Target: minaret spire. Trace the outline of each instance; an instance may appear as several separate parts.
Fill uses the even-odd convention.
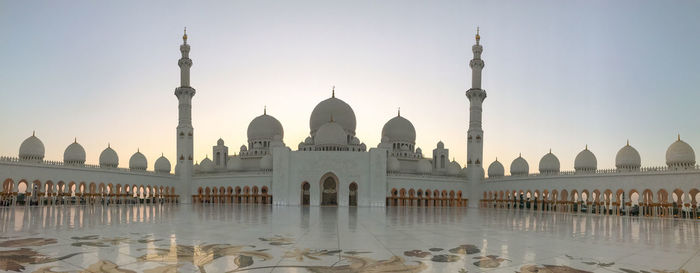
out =
[[[190,46],[187,42],[188,36],[186,32],[186,27],[183,36],[183,43],[180,47],[181,55],[180,61],[179,59],[178,64],[181,70],[181,87],[190,87],[190,69],[192,65],[192,60],[189,58]]]
[[[484,66],[484,61],[480,58],[483,48],[480,44],[480,30],[478,26],[475,36],[476,43],[472,46],[473,57],[468,64],[472,70],[472,79],[471,88],[466,91],[466,95],[469,100],[470,105],[469,110],[469,125],[467,141],[467,156],[468,160],[467,168],[471,170],[469,177],[470,179],[479,180],[483,178],[483,168],[480,163],[483,162],[483,146],[484,136],[482,126],[482,104],[486,97],[486,92],[481,87],[481,72]],[[474,170],[479,168],[479,172]]]
[[[193,170],[193,145],[192,106],[192,97],[196,94],[196,90],[190,86],[190,69],[193,63],[189,56],[191,46],[187,43],[188,37],[185,27],[182,35],[183,42],[180,46],[181,58],[177,61],[180,68],[180,87],[176,88],[174,93],[178,99],[178,125],[176,131],[177,154],[176,155],[177,161],[174,172],[180,176],[181,185],[177,188],[186,192],[191,182]]]
[[[333,84],[332,89],[332,98],[335,98],[335,89],[334,91],[335,87]]]
[[[475,36],[476,44],[479,45],[480,39],[479,30],[480,30],[478,26],[477,27],[477,32]]]

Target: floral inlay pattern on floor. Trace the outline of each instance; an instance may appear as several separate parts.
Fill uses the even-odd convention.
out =
[[[700,254],[696,247],[700,242],[694,237],[700,229],[685,222],[662,223],[652,220],[632,221],[618,229],[594,230],[600,226],[616,226],[616,222],[599,222],[598,218],[576,218],[565,215],[564,222],[573,221],[572,228],[562,227],[556,217],[564,216],[545,214],[529,218],[530,223],[537,223],[536,233],[526,229],[528,225],[518,222],[518,215],[470,214],[478,216],[462,220],[449,214],[427,219],[438,212],[467,215],[455,210],[426,209],[430,214],[412,214],[415,210],[397,210],[398,214],[385,210],[364,209],[356,213],[339,209],[313,208],[305,210],[297,208],[219,207],[194,207],[195,214],[186,214],[178,219],[148,223],[115,222],[89,226],[60,225],[49,228],[39,226],[45,222],[35,215],[17,223],[12,221],[0,223],[4,233],[0,237],[0,272],[72,273],[77,272],[143,272],[152,273],[197,272],[309,272],[314,273],[451,272],[462,273],[471,272],[574,273],[597,272],[630,273],[695,273],[700,266]],[[608,239],[615,230],[628,230],[641,222],[645,231],[665,232],[655,226],[675,227],[682,224],[683,237],[670,237],[669,233],[653,238],[675,238],[660,244],[633,238],[649,238],[645,236]],[[89,218],[91,211],[101,209],[118,212],[123,208],[76,207],[84,217],[82,221],[92,222],[101,217]],[[671,251],[656,246],[674,246]],[[134,206],[128,212],[137,212],[140,207]],[[502,221],[491,221],[491,217],[501,217]],[[562,233],[543,232],[550,229],[557,230]],[[212,215],[220,218],[207,219]]]

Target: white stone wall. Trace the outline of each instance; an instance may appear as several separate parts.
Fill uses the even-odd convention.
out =
[[[211,188],[215,187],[219,188],[222,187],[226,188],[230,187],[234,189],[237,187],[243,188],[247,186],[251,187],[256,186],[260,189],[264,186],[270,188],[272,183],[272,172],[230,172],[228,173],[218,173],[202,175],[198,175],[193,178],[192,192],[190,196],[198,194],[198,189],[207,187]]]
[[[47,181],[51,181],[54,186],[53,192],[57,192],[55,188],[58,183],[62,181],[66,184],[66,190],[63,192],[69,192],[68,186],[70,182],[75,182],[76,186],[76,192],[78,192],[80,183],[85,183],[87,192],[90,183],[95,183],[96,187],[103,183],[106,186],[110,184],[116,187],[117,184],[124,186],[125,185],[175,187],[177,194],[183,195],[183,191],[188,191],[187,187],[179,184],[179,180],[175,175],[169,174],[157,174],[153,172],[134,172],[124,169],[106,169],[90,167],[75,167],[59,165],[53,165],[38,163],[30,163],[10,162],[0,161],[0,179],[4,182],[10,179],[14,182],[13,191],[17,191],[19,182],[23,180],[27,181],[29,188],[35,180],[41,183],[40,191],[45,192],[44,186]]]
[[[404,188],[406,192],[406,196],[409,196],[408,193],[412,188],[415,192],[430,190],[432,194],[436,190],[442,193],[443,190],[447,192],[454,191],[456,199],[458,191],[462,193],[462,198],[468,198],[469,189],[467,181],[465,177],[437,176],[429,176],[406,174],[392,174],[387,177],[387,185],[385,193],[385,197],[391,196],[393,188],[399,191]]]
[[[682,190],[687,202],[691,198],[688,194],[692,189],[700,190],[700,170],[690,170],[688,171],[650,171],[640,172],[606,173],[555,175],[548,176],[544,175],[516,177],[508,177],[487,179],[480,183],[480,198],[483,198],[484,191],[489,197],[489,193],[497,194],[500,199],[500,192],[532,192],[538,191],[540,194],[546,190],[551,193],[555,190],[559,193],[560,199],[562,190],[567,190],[570,202],[574,189],[579,195],[579,201],[582,191],[588,191],[588,201],[591,201],[591,193],[597,190],[602,194],[607,190],[613,191],[613,201],[619,201],[615,199],[617,190],[625,191],[624,203],[630,201],[631,192],[635,191],[641,196],[644,191],[648,189],[653,193],[653,202],[658,202],[658,194],[659,190],[665,190],[668,195],[666,200],[673,202],[672,194],[675,189]]]
[[[321,200],[321,180],[324,175],[331,174],[338,178],[338,206],[348,206],[349,200],[349,185],[354,182],[358,185],[358,192],[357,197],[359,206],[383,206],[385,198],[386,176],[386,150],[372,149],[368,152],[291,151],[286,148],[275,148],[273,152],[273,180],[272,191],[274,198],[274,204],[281,205],[300,205],[302,193],[302,183],[306,182],[310,183],[310,205],[319,205]]]

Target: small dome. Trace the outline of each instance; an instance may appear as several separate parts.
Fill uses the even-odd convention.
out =
[[[209,173],[214,171],[214,165],[211,159],[207,158],[209,157],[207,156],[202,160],[199,165],[200,171],[204,173]]]
[[[275,135],[269,145],[270,148],[279,147],[283,147],[285,146],[283,142],[282,141],[282,137],[279,135]]]
[[[626,146],[622,147],[618,152],[616,156],[616,165],[617,169],[630,170],[638,170],[641,166],[641,158],[639,153],[634,147],[630,146],[628,141]]]
[[[560,172],[560,163],[557,157],[550,151],[550,152],[543,156],[539,163],[539,172],[542,174],[555,174]]]
[[[162,154],[162,156],[158,158],[155,162],[154,168],[155,172],[160,173],[170,173],[171,169],[171,164],[169,160],[165,157]]]
[[[132,155],[129,161],[129,168],[132,170],[145,171],[147,168],[147,160],[145,156],[139,151],[136,152],[136,153]]]
[[[315,137],[317,132],[324,124],[328,122],[329,117],[332,115],[335,121],[349,134],[354,136],[356,127],[356,118],[354,112],[350,106],[342,100],[332,97],[320,102],[313,110],[310,119],[310,134]]]
[[[271,154],[267,154],[260,159],[260,169],[263,170],[272,170],[273,166],[273,161],[272,156]]]
[[[360,144],[360,140],[356,137],[352,137],[351,142],[352,145],[358,145]]]
[[[315,138],[315,145],[329,145],[338,146],[347,145],[347,133],[343,129],[339,123],[332,121],[333,122],[328,122],[320,127],[316,133]]]
[[[461,169],[459,173],[459,176],[464,177],[468,177],[468,171],[467,167],[465,167]]]
[[[69,145],[64,152],[64,163],[67,164],[73,164],[82,165],[85,163],[86,159],[86,154],[84,149],[76,140],[75,142]]]
[[[388,121],[383,127],[382,132],[382,137],[386,136],[389,142],[405,142],[413,144],[415,143],[416,136],[416,132],[414,127],[411,122],[404,118],[405,117],[397,116]]]
[[[217,145],[219,146],[223,146],[224,144],[224,140],[220,138],[219,140],[218,138]]]
[[[264,114],[253,119],[250,123],[247,130],[248,141],[251,142],[257,140],[271,140],[276,135],[284,136],[283,128],[281,124],[277,119],[270,115]]]
[[[313,139],[310,137],[306,137],[305,142],[304,140],[304,144],[311,145],[313,144]]]
[[[362,143],[360,143],[360,150],[362,151],[366,151],[366,144]]]
[[[233,171],[241,171],[243,170],[243,166],[241,158],[237,156],[233,156],[235,157],[230,158],[227,163],[227,169]]]
[[[382,136],[381,139],[380,143],[387,143],[389,142],[389,138],[385,136]]]
[[[521,156],[520,156],[514,160],[513,161],[510,167],[510,172],[512,176],[524,175],[528,175],[529,173],[529,165],[525,159]]]
[[[246,146],[247,145],[242,145],[240,148],[240,152],[244,152],[248,150]]]
[[[387,142],[380,142],[377,146],[377,148],[386,149],[387,149],[391,150],[392,148],[392,144]]]
[[[387,160],[387,168],[389,172],[399,172],[400,170],[400,162],[396,157],[392,156],[389,156]]]
[[[453,160],[448,166],[447,170],[447,174],[453,176],[458,176],[461,169],[461,167],[458,162],[457,162]]]
[[[582,151],[575,157],[575,161],[574,166],[575,170],[579,172],[591,172],[597,170],[597,160],[594,154],[586,147],[583,151]]]
[[[99,157],[99,161],[100,167],[105,168],[117,168],[119,159],[117,154],[115,150],[113,150],[109,145],[106,149],[102,151]]]
[[[503,177],[504,175],[504,167],[497,159],[489,165],[488,170],[488,176],[489,178],[496,177]]]
[[[678,140],[671,144],[667,150],[666,155],[666,164],[670,167],[692,166],[695,165],[695,154],[693,148],[688,144],[680,139],[680,135]]]
[[[45,153],[45,149],[43,144],[41,140],[39,139],[33,134],[33,135],[24,140],[21,144],[19,152],[19,156],[20,160],[25,161],[42,161],[44,157]]]
[[[422,149],[420,148],[416,148],[415,153],[422,156],[423,152],[422,154]]]
[[[417,172],[420,174],[430,174],[432,171],[432,166],[430,162],[426,159],[420,159],[417,163]]]
[[[444,143],[441,141],[440,140],[437,144],[437,148],[440,149],[444,149]]]

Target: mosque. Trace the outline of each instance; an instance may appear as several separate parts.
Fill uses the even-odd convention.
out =
[[[481,85],[481,72],[485,65],[481,57],[483,49],[477,30],[469,64],[472,71],[472,86],[466,92],[469,108],[466,167],[450,159],[449,150],[440,140],[427,155],[415,142],[417,133],[412,123],[399,113],[384,124],[378,145],[371,147],[355,136],[356,120],[353,108],[332,92],[330,97],[318,103],[311,113],[308,136],[294,147],[285,143],[283,125],[266,111],[251,121],[247,129],[247,142],[232,152],[221,138],[212,148],[212,158],[205,158],[197,162],[193,155],[194,129],[191,116],[192,100],[196,93],[190,82],[190,69],[193,63],[186,33],[180,46],[180,86],[173,91],[178,100],[179,117],[175,135],[177,142],[177,158],[169,159],[161,156],[154,161],[153,171],[147,170],[149,160],[138,150],[130,157],[128,168],[119,168],[119,156],[109,144],[100,155],[98,165],[86,164],[86,151],[77,141],[67,146],[62,161],[44,160],[44,144],[34,133],[20,145],[18,157],[0,157],[0,174],[3,184],[1,199],[3,205],[48,205],[96,203],[107,204],[142,203],[248,203],[282,205],[341,206],[439,206],[526,209],[625,215],[632,214],[634,209],[637,215],[697,217],[697,202],[700,197],[700,168],[696,165],[694,149],[679,137],[669,147],[666,153],[666,167],[642,167],[639,152],[628,143],[617,152],[615,169],[599,170],[595,154],[586,147],[575,158],[574,171],[561,171],[559,160],[551,151],[540,159],[537,173],[532,172],[526,159],[520,156],[511,161],[508,176],[502,163],[496,160],[484,171],[483,153],[482,104],[488,95]]]

